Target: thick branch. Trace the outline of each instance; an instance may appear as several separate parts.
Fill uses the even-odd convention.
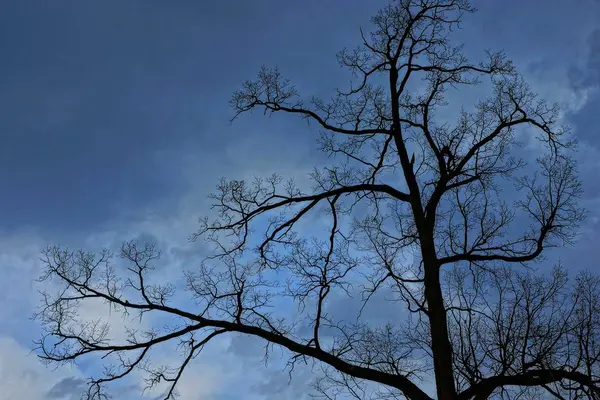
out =
[[[482,400],[486,399],[497,389],[506,386],[540,386],[564,380],[573,381],[590,388],[595,397],[593,398],[600,398],[600,381],[594,380],[586,375],[576,371],[569,371],[561,369],[544,369],[542,370],[531,370],[521,374],[501,376],[496,376],[485,379],[459,394],[459,400],[467,400],[471,399]]]

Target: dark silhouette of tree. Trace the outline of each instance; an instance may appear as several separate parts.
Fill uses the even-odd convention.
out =
[[[306,189],[276,176],[251,182],[223,180],[213,196],[215,217],[204,219],[193,239],[204,238],[216,249],[198,268],[186,272],[186,288],[196,302],[194,307],[179,307],[173,299],[175,285],[149,284],[146,278],[160,256],[155,247],[125,243],[120,254],[131,266],[124,272],[112,266],[109,251],[97,255],[51,247],[44,254],[46,273],[41,280],[56,279],[63,285],[59,293],[46,293],[39,317],[46,330],[38,348],[42,359],[59,363],[90,355],[115,359],[104,375],[90,380],[89,398],[102,398],[104,386],[139,368],[147,372],[149,387],[165,381],[172,385],[165,397],[170,398],[183,371],[209,341],[219,335],[234,333],[254,336],[290,352],[289,369],[304,361],[318,367],[315,396],[330,399],[341,397],[430,399],[433,394],[440,400],[504,398],[600,399],[600,278],[583,273],[570,280],[560,264],[551,273],[535,272],[534,265],[546,248],[569,245],[584,214],[576,202],[582,191],[569,150],[574,145],[565,128],[558,125],[559,109],[537,98],[503,54],[488,52],[484,61],[472,64],[448,38],[464,14],[475,11],[467,0],[396,0],[372,19],[372,34],[362,34],[360,47],[339,52],[339,62],[353,73],[356,82],[346,91],[337,91],[332,101],[304,100],[277,69],[262,68],[255,80],[248,81],[231,98],[236,118],[251,110],[298,115],[321,128],[320,148],[332,157],[332,165],[313,171],[311,188]],[[117,312],[173,316],[178,324],[145,332],[130,331],[126,343],[111,340],[106,326],[99,323],[78,324],[77,307],[91,299],[105,300]],[[363,308],[385,291],[390,307],[400,307],[395,320],[382,326],[369,321],[368,315],[334,315],[328,307],[334,299],[359,293]],[[484,83],[482,93],[489,89],[490,96],[468,109],[465,105],[452,123],[441,117],[451,91]],[[157,367],[146,361],[154,345],[181,340],[182,364]],[[526,164],[521,148],[535,137],[539,140],[537,162]],[[326,233],[305,224],[327,221]]]

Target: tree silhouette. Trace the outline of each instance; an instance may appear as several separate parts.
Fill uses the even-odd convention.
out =
[[[39,317],[46,329],[38,347],[41,359],[59,363],[90,355],[115,359],[104,375],[90,380],[89,398],[104,398],[103,386],[122,378],[138,368],[146,371],[148,386],[168,381],[170,398],[183,371],[209,341],[219,335],[235,333],[262,338],[267,345],[288,349],[290,370],[300,361],[317,366],[314,396],[330,399],[345,397],[431,399],[434,394],[439,400],[503,398],[600,398],[600,284],[598,277],[583,273],[570,280],[560,264],[550,273],[535,272],[534,265],[546,248],[569,245],[584,214],[577,203],[581,188],[569,150],[573,145],[566,128],[559,125],[559,109],[538,99],[502,53],[488,52],[484,61],[472,64],[449,38],[464,14],[475,11],[467,0],[398,0],[381,10],[372,20],[374,28],[355,49],[340,51],[338,61],[352,72],[356,82],[346,91],[338,90],[332,100],[303,99],[277,69],[264,68],[231,97],[236,116],[257,109],[269,113],[296,114],[321,128],[320,148],[331,157],[332,164],[312,172],[312,188],[305,189],[276,175],[251,182],[223,180],[212,196],[217,217],[203,219],[194,239],[202,238],[214,245],[214,251],[202,265],[185,273],[186,287],[197,306],[185,308],[173,301],[175,285],[148,283],[147,277],[161,254],[152,246],[126,242],[120,254],[131,266],[122,273],[110,263],[111,253],[92,254],[51,247],[43,254],[47,272],[40,280],[59,279],[63,290],[46,294]],[[90,299],[106,300],[116,312],[169,315],[179,320],[178,325],[141,332],[131,330],[124,344],[110,339],[106,324],[78,322],[77,308]],[[439,114],[452,104],[447,96],[458,88],[479,85],[491,95],[470,108],[465,105],[452,123]],[[391,307],[402,306],[393,322],[381,325],[371,322],[363,309],[384,290]],[[147,360],[154,345],[181,340],[182,361],[178,366],[155,366]],[[328,308],[333,298],[360,294],[362,308],[355,316],[336,315]],[[527,164],[521,148],[535,141],[536,162]],[[326,233],[305,226],[316,220],[327,223]]]

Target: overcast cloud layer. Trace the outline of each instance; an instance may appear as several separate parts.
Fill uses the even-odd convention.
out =
[[[197,262],[202,245],[188,242],[186,237],[195,230],[197,217],[207,210],[205,198],[221,176],[239,179],[276,172],[301,179],[322,156],[315,151],[316,132],[297,119],[252,115],[231,124],[227,98],[245,79],[252,78],[262,64],[279,67],[304,94],[326,94],[338,84],[343,85],[334,55],[342,47],[355,45],[359,29],[384,2],[353,0],[256,1],[124,0],[85,1],[77,0],[4,0],[0,6],[0,323],[0,399],[63,400],[77,399],[87,373],[98,367],[91,362],[54,371],[41,365],[30,350],[39,333],[36,323],[26,318],[34,312],[37,299],[31,280],[39,274],[39,253],[48,243],[95,249],[135,237],[157,243],[165,254],[163,274]],[[568,122],[582,143],[578,156],[586,193],[584,201],[590,212],[577,246],[553,252],[571,268],[587,268],[598,271],[600,232],[600,126],[597,122],[600,96],[600,1],[519,0],[488,2],[466,19],[456,39],[468,41],[467,52],[477,54],[485,49],[505,49],[538,93],[562,104]],[[299,370],[290,386],[277,358],[264,368],[261,342],[236,337],[215,343],[187,372],[179,387],[183,400],[268,399],[300,399],[311,377],[310,370]],[[139,398],[135,379],[123,385],[117,398]],[[88,316],[105,315],[103,306],[87,308]],[[123,322],[113,316],[116,335]]]

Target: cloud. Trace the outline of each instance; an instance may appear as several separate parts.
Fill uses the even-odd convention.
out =
[[[45,368],[29,350],[18,343],[15,339],[0,335],[0,400],[15,400],[19,399],[36,400],[58,399],[63,400],[72,400],[80,389],[81,375],[75,368],[66,366],[55,370]]]
[[[260,339],[243,335],[235,335],[231,337],[227,351],[234,359],[238,360],[237,372],[233,375],[232,380],[237,382],[237,390],[224,393],[218,400],[240,398],[256,400],[293,399],[304,399],[311,390],[310,386],[319,370],[311,368],[312,363],[305,364],[298,362],[291,373],[286,367],[290,354],[287,350],[277,347],[270,347],[268,357],[265,359],[265,346],[266,342]]]
[[[216,357],[210,361],[203,357],[203,361],[197,360],[188,365],[177,385],[176,391],[179,395],[178,400],[202,400],[217,399],[220,393],[232,385],[231,373],[225,369],[222,362]],[[144,398],[151,399],[162,399],[168,390],[166,385],[159,385],[151,390],[147,390],[144,394]],[[161,364],[175,366],[181,363],[181,360],[175,357],[160,357],[154,360]]]
[[[600,83],[600,28],[597,28],[590,33],[586,41],[587,47],[587,54],[586,58],[581,65],[572,66],[569,70],[569,77],[571,85],[575,88],[578,89],[589,87],[597,87]]]
[[[309,365],[301,365],[296,366],[291,376],[287,373],[279,370],[278,373],[269,373],[264,375],[262,379],[258,383],[253,386],[256,393],[266,400],[276,400],[274,399],[289,400],[297,399],[299,400],[311,398],[308,393],[311,388],[309,385],[314,379],[315,375]]]
[[[57,382],[54,386],[51,387],[45,395],[49,399],[74,400],[80,397],[81,393],[85,391],[86,387],[86,383],[85,379],[80,378],[76,377],[66,377]]]
[[[32,288],[31,279],[39,275],[42,263],[37,262],[43,242],[39,236],[31,235],[28,243],[18,237],[0,239],[0,268],[8,279],[0,281],[0,299],[2,306],[0,316],[5,323],[0,329],[0,358],[0,400],[14,400],[18,399],[37,400],[78,400],[86,387],[85,378],[100,371],[101,364],[97,358],[80,360],[79,366],[61,367],[56,371],[43,365],[31,350],[33,346],[31,341],[39,338],[40,332],[36,322],[24,320],[24,316],[31,314],[38,300],[36,293]],[[214,342],[206,353],[189,365],[178,386],[181,400],[214,399],[220,389],[227,386],[225,382],[229,373],[219,354],[225,347]],[[126,340],[126,328],[144,328],[153,324],[155,319],[145,319],[140,323],[133,315],[125,319],[118,313],[110,313],[106,304],[99,302],[85,302],[79,313],[83,320],[100,319],[110,325],[110,338],[122,343]],[[119,398],[127,393],[138,399],[143,384],[144,373],[136,371],[128,380],[108,389]],[[158,348],[153,353],[153,362],[175,366],[179,365],[182,361],[172,349]],[[161,391],[153,391],[146,394],[157,396]],[[118,237],[122,235],[115,233],[109,237]],[[229,360],[230,365],[235,365],[235,361]]]

